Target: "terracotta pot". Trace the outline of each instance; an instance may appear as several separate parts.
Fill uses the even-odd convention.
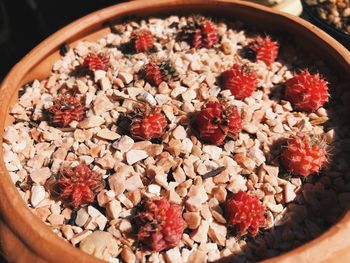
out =
[[[84,39],[96,39],[109,31],[108,27],[104,26],[106,22],[119,19],[129,15],[137,15],[141,16],[165,14],[180,14],[198,12],[225,16],[241,20],[246,23],[258,25],[263,32],[288,33],[302,44],[305,52],[313,53],[323,58],[334,71],[345,76],[350,76],[350,54],[345,48],[325,33],[309,23],[297,17],[274,11],[252,3],[226,0],[217,0],[213,1],[199,0],[174,1],[169,0],[137,1],[116,5],[91,14],[69,25],[51,36],[34,49],[15,66],[4,80],[0,93],[0,124],[1,146],[4,127],[13,121],[8,114],[10,106],[16,101],[18,89],[24,84],[34,79],[43,79],[49,75],[53,62],[59,57],[58,48],[65,42],[74,45],[76,41]],[[26,207],[12,182],[3,162],[0,161],[0,211],[1,215],[0,226],[0,244],[3,255],[11,262],[100,262],[100,261],[74,248],[58,237]],[[350,213],[348,212],[339,222],[318,238],[300,247],[281,256],[267,260],[271,262],[350,262]],[[0,159],[3,160],[3,149],[0,149]]]

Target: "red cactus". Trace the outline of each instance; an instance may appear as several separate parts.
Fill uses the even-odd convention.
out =
[[[96,172],[91,170],[86,164],[82,163],[72,169],[68,169],[64,170],[60,178],[58,179],[57,184],[60,191],[60,197],[70,205],[73,207],[77,207],[84,204],[88,204],[93,202],[97,193],[101,191],[104,187],[102,179],[102,175]]]
[[[269,36],[265,36],[267,37],[258,37],[251,47],[256,53],[256,59],[259,60],[263,61],[266,65],[270,65],[272,63],[277,59],[279,46],[277,42],[272,40]]]
[[[81,102],[76,98],[63,96],[53,101],[53,106],[48,109],[48,111],[52,116],[51,121],[55,126],[62,127],[66,127],[73,121],[81,121],[84,117],[85,113],[85,109]]]
[[[222,105],[218,102],[211,101],[206,104],[206,108],[200,111],[196,117],[196,123],[200,138],[203,142],[212,144],[217,145],[222,145],[227,136],[236,137],[242,128],[242,120],[236,108],[232,107],[224,110]]]
[[[304,177],[310,175],[314,173],[318,173],[328,162],[327,156],[327,152],[325,148],[320,146],[316,141],[312,141],[310,137],[301,133],[296,134],[298,135],[293,135],[288,138],[287,142],[287,146],[282,149],[281,155],[281,159],[287,170],[294,175],[302,176]]]
[[[94,55],[96,54],[89,53],[84,59],[83,66],[87,68],[92,71],[101,70],[107,70],[109,66],[109,58],[106,56],[102,54]]]
[[[167,122],[165,117],[163,113],[158,109],[157,109],[151,114],[146,114],[141,118],[137,118],[133,121],[131,125],[130,130],[132,137],[140,137],[144,139],[148,140],[161,137],[165,132],[165,130],[167,126]]]
[[[155,62],[152,61],[146,65],[145,72],[146,73],[145,76],[147,82],[154,86],[158,86],[162,81],[163,75],[162,77],[162,73],[159,67]]]
[[[138,227],[137,238],[143,243],[151,249],[158,252],[177,246],[181,239],[185,228],[186,228],[186,224],[182,216],[182,210],[180,206],[169,202],[166,198],[159,200],[148,200],[141,211],[136,216],[136,222]]]
[[[228,225],[236,229],[240,235],[242,235],[248,232],[252,237],[256,236],[260,228],[264,226],[266,221],[264,214],[266,209],[260,204],[259,199],[255,196],[249,196],[245,191],[240,191],[231,197],[227,199],[225,206],[225,210],[227,222]]]
[[[154,40],[154,39],[151,33],[147,30],[146,30],[143,29],[136,32],[133,32],[134,46],[136,52],[138,53],[143,52],[147,52],[153,46]]]
[[[257,76],[255,72],[251,72],[246,66],[241,67],[239,64],[233,64],[232,68],[222,73],[222,80],[224,89],[229,89],[236,99],[243,99],[252,95],[252,93],[256,90],[258,82],[257,81]]]
[[[323,106],[324,103],[328,102],[329,96],[327,83],[324,79],[320,78],[319,74],[311,75],[306,69],[299,74],[290,79],[286,83],[286,89],[285,94],[286,98],[290,101],[297,110],[301,110],[309,112],[312,112]]]

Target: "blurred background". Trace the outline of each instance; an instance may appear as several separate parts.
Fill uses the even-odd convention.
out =
[[[48,36],[69,23],[87,14],[104,7],[126,1],[116,0],[0,0],[0,80],[3,78],[13,65],[17,62],[35,46]]]
[[[0,0],[0,82],[15,63],[16,63],[34,47],[51,34],[75,20],[87,14],[105,7],[122,2],[127,2],[127,0]],[[320,27],[335,37],[350,49],[350,34],[345,34],[334,28],[318,18],[317,12],[327,16],[330,12],[328,18],[337,19],[347,25],[350,32],[350,0],[252,0],[248,0],[296,15],[308,20]],[[345,5],[344,7],[339,8],[340,4]],[[333,13],[339,14],[334,18]],[[347,14],[341,18],[342,13]],[[150,0],[138,0],[146,2]],[[307,5],[312,2],[312,6]]]

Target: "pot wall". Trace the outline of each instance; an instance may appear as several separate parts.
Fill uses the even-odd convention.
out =
[[[215,14],[242,21],[248,24],[257,25],[264,31],[278,33],[285,33],[287,28],[291,36],[301,43],[306,52],[312,52],[321,57],[341,75],[350,76],[350,56],[348,51],[333,39],[311,24],[299,18],[278,12],[250,3],[237,1],[221,0],[210,1],[206,0],[189,0],[175,1],[167,0],[157,1],[135,1],[110,7],[91,14],[69,25],[56,33],[40,44],[17,64],[3,81],[0,93],[0,130],[1,144],[4,127],[13,121],[8,114],[10,106],[16,101],[18,89],[24,84],[34,79],[43,79],[49,75],[53,62],[59,58],[58,49],[65,41],[73,46],[75,42],[85,39],[96,39],[110,30],[102,25],[107,21],[116,20],[132,14],[141,16],[167,14],[190,14],[195,10],[202,13]],[[3,162],[0,160],[0,212],[1,216],[0,229],[0,245],[4,255],[10,262],[101,262],[66,243],[55,235],[49,228],[27,209],[11,180]],[[350,241],[347,237],[350,233],[350,213],[347,213],[340,222],[318,238],[296,249],[281,256],[271,259],[265,262],[323,262],[327,261],[350,262]],[[3,159],[3,150],[0,148],[0,159]]]

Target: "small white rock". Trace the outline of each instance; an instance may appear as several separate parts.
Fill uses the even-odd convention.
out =
[[[129,84],[133,79],[133,75],[132,74],[123,72],[119,72],[118,76],[125,84]]]
[[[31,172],[30,175],[31,178],[35,183],[43,185],[46,181],[51,175],[51,172],[49,168],[48,167],[44,167],[44,168],[37,169]]]
[[[225,143],[224,147],[225,151],[229,152],[233,152],[235,148],[235,142],[232,140],[228,141],[227,143]]]
[[[101,215],[103,214],[98,210],[92,206],[88,206],[88,208],[87,212],[92,218],[96,218]]]
[[[104,139],[109,140],[116,140],[120,138],[121,136],[117,133],[106,128],[104,129],[102,129],[97,132],[97,136]]]
[[[288,182],[284,186],[284,199],[285,203],[287,203],[291,202],[296,198],[296,194],[294,190],[295,190],[296,187],[292,184]]]
[[[192,141],[188,138],[184,138],[182,142],[182,149],[187,152],[190,153],[192,151],[193,145]]]
[[[92,234],[92,231],[90,230],[85,230],[77,234],[72,238],[71,238],[70,242],[75,246],[76,245],[86,238],[87,237]]]
[[[153,193],[151,194],[159,195],[161,188],[159,185],[154,184],[150,184],[148,187],[148,192]]]
[[[180,263],[184,262],[182,260],[181,254],[178,247],[177,247],[170,249],[165,252],[165,258],[167,263]]]
[[[106,204],[107,215],[113,219],[114,219],[118,218],[122,210],[121,204],[120,202],[116,200],[113,200]]]
[[[187,134],[185,128],[182,126],[180,125],[178,126],[174,129],[173,134],[174,138],[177,139],[182,140],[186,138]]]
[[[148,155],[146,151],[142,150],[129,150],[131,151],[127,152],[126,158],[129,165],[132,165],[139,161],[144,159],[148,157]]]
[[[138,98],[141,102],[142,101],[149,103],[152,106],[156,106],[157,104],[157,102],[155,98],[149,93],[145,91],[143,91],[138,95],[137,100]]]
[[[26,147],[27,145],[26,141],[22,140],[24,141],[17,142],[19,143],[14,143],[12,147],[12,149],[14,153],[19,153],[23,151]]]
[[[217,160],[219,159],[222,152],[222,149],[219,147],[211,145],[205,145],[203,148],[203,152],[204,152],[210,155],[210,156],[213,160]]]
[[[246,181],[241,175],[234,175],[230,183],[227,187],[227,189],[233,193],[238,193],[240,190],[245,191],[247,190]]]
[[[180,86],[176,87],[176,88],[172,90],[171,94],[170,94],[172,98],[175,98],[186,91],[187,89],[188,88],[181,86]]]
[[[200,225],[196,230],[191,233],[191,237],[195,242],[202,243],[202,242],[206,243],[207,241],[208,236],[207,236],[209,229],[209,225],[210,225],[208,221],[204,220],[202,220]]]
[[[100,79],[99,82],[102,89],[102,90],[106,91],[104,90],[108,90],[112,88],[112,85],[109,79],[105,77],[104,77]]]
[[[195,91],[192,89],[188,89],[187,91],[181,94],[182,97],[184,101],[190,101],[196,98],[197,94],[196,91]]]
[[[126,135],[123,135],[119,140],[112,144],[115,149],[122,151],[120,152],[127,152],[132,148],[134,144],[134,140],[130,137]]]
[[[83,162],[88,165],[92,163],[94,160],[94,158],[88,155],[80,155],[79,158],[80,161]]]
[[[84,129],[90,128],[97,127],[101,125],[105,122],[104,118],[99,116],[92,116],[85,119],[78,124],[78,127]]]
[[[169,98],[168,96],[161,94],[156,94],[155,97],[156,102],[157,100],[158,105],[162,105],[166,103],[167,101],[168,103]]]
[[[127,191],[134,191],[138,189],[138,188],[142,188],[144,186],[141,179],[139,174],[138,173],[134,173],[134,175],[133,175],[126,180],[125,185]]]
[[[271,212],[276,213],[278,213],[282,212],[283,208],[283,206],[284,205],[280,204],[267,203],[267,206]]]
[[[76,219],[75,220],[76,225],[81,227],[85,224],[89,217],[89,215],[85,209],[83,208],[82,208],[78,210]]]
[[[36,207],[43,199],[44,201],[45,195],[45,188],[42,186],[38,186],[36,185],[32,187],[31,192],[31,202],[33,206],[34,207]]]
[[[94,76],[95,82],[99,82],[98,81],[106,76],[106,71],[101,70],[97,70],[95,71],[94,72]]]
[[[108,221],[108,220],[105,216],[101,214],[101,215],[96,218],[95,220],[100,230],[104,230],[105,227]]]
[[[88,254],[92,255],[98,259],[107,260],[110,258],[116,257],[119,251],[119,247],[117,242],[110,232],[96,231],[81,241],[80,246],[79,246],[81,250]]]

